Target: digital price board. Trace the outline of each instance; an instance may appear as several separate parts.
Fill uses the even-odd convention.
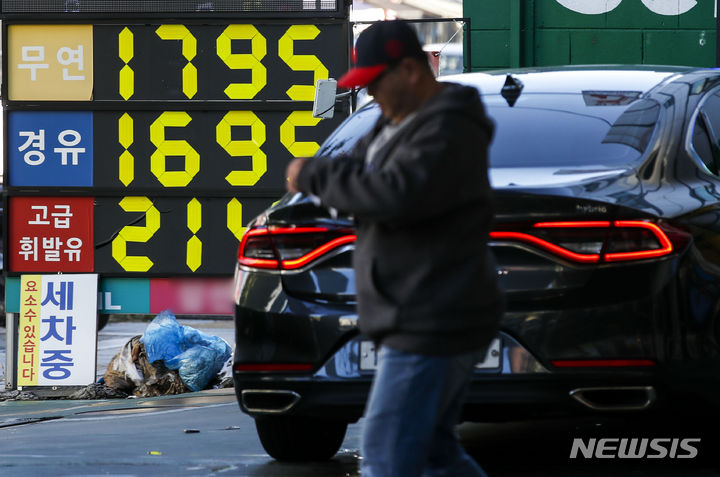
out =
[[[244,231],[245,222],[262,212],[269,204],[267,199],[251,198],[172,197],[126,196],[119,201],[115,198],[96,197],[94,229],[95,239],[95,272],[116,275],[125,272],[150,272],[158,270],[167,275],[231,273],[234,269],[239,241]]]
[[[204,24],[36,25],[9,25],[8,30],[9,100],[30,101],[90,100],[97,102],[106,100],[159,102],[185,100],[197,101],[216,100],[281,100],[313,101],[316,80],[328,78],[329,72],[341,74],[347,63],[347,51],[338,48],[337,44],[347,44],[347,23],[281,24],[224,24]]]
[[[349,32],[344,2],[273,0],[252,2],[62,1],[2,2],[7,68],[3,76],[3,104],[6,110],[5,208],[8,219],[6,250],[7,273],[71,271],[100,273],[108,277],[221,277],[233,273],[237,248],[247,222],[284,194],[286,164],[295,156],[310,156],[346,115],[342,104],[332,120],[313,119],[311,112],[316,80],[341,76],[348,66]],[[56,21],[32,22],[41,13],[58,13]],[[71,230],[58,230],[53,214],[65,213],[61,227],[70,222]],[[256,5],[255,15],[238,17],[250,5]],[[153,13],[144,20],[135,14]]]
[[[93,100],[141,100],[164,101],[189,100],[294,100],[313,101],[315,85],[318,79],[326,79],[330,70],[337,74],[342,73],[347,64],[347,52],[339,51],[336,45],[346,43],[346,25],[340,23],[326,24],[223,24],[191,25],[170,24],[156,25],[99,25],[94,28],[94,49],[115,54],[98,56],[95,65],[95,74],[104,80],[96,82]]]

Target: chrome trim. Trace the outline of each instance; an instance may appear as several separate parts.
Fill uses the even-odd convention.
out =
[[[302,397],[297,392],[289,390],[278,390],[256,389],[247,389],[241,391],[241,395],[242,405],[248,412],[258,414],[282,414],[287,412],[293,408],[299,401]],[[250,394],[263,395],[278,394],[292,397],[292,402],[287,406],[280,408],[257,408],[249,407],[246,402],[246,395]]]
[[[653,386],[610,386],[606,387],[589,387],[573,389],[568,393],[571,397],[590,409],[597,411],[641,411],[647,409],[654,404],[657,396]],[[612,405],[601,405],[596,403],[584,396],[584,393],[591,392],[602,392],[605,391],[611,392],[618,391],[642,391],[646,393],[646,398],[644,402],[640,404]]]

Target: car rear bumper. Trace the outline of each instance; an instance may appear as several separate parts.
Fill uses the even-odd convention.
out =
[[[496,377],[477,376],[472,382],[466,399],[464,420],[489,422],[526,419],[533,418],[648,412],[667,407],[669,402],[666,398],[665,390],[654,377],[627,377],[623,379],[594,376],[576,377],[572,379],[557,376],[534,379],[530,377]],[[346,382],[302,380],[257,380],[235,376],[236,395],[243,411],[255,417],[266,415],[297,415],[330,418],[354,422],[362,416],[371,384],[371,378]],[[573,391],[590,390],[596,393],[596,403],[601,403],[602,407],[594,407],[582,403],[573,396]],[[601,397],[600,392],[607,394]]]
[[[614,296],[603,303],[588,307],[574,303],[582,299],[571,294],[537,302],[510,301],[501,326],[502,348],[497,367],[477,370],[467,398],[466,416],[472,420],[493,421],[545,416],[582,415],[613,412],[646,412],[671,406],[683,410],[702,407],[709,401],[720,401],[720,377],[709,383],[708,376],[720,375],[692,370],[717,370],[720,359],[705,342],[710,339],[706,324],[693,328],[683,319],[685,299],[676,292],[679,288],[675,281],[658,280],[652,291],[637,297]],[[235,365],[288,363],[307,366],[308,372],[251,372],[236,370],[234,374],[236,392],[242,409],[252,415],[282,414],[315,415],[353,421],[361,417],[372,380],[373,371],[361,369],[363,336],[358,335],[354,305],[318,300],[302,299],[286,292],[278,275],[254,273],[252,277],[253,293],[241,293],[236,309],[236,340]],[[622,364],[609,367],[583,365],[594,360],[648,362],[643,366]],[[698,369],[700,359],[708,362]]]
[[[512,337],[502,331],[499,335],[502,344],[496,367],[476,369],[466,398],[465,419],[475,421],[498,421],[545,417],[590,415],[600,413],[646,412],[666,405],[667,388],[656,367],[601,370],[548,370]],[[361,369],[363,337],[358,336],[348,342],[318,369],[311,373],[256,373],[235,371],[234,376],[236,395],[243,411],[254,416],[287,414],[331,418],[353,422],[362,416],[374,373]]]

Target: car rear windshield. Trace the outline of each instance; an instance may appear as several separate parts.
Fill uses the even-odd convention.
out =
[[[360,109],[344,121],[328,138],[317,152],[316,156],[334,157],[350,152],[360,138],[369,133],[374,125],[380,117],[380,110],[375,103],[370,103]]]
[[[490,149],[490,166],[495,167],[526,167],[549,166],[596,167],[610,168],[632,164],[642,156],[649,143],[658,120],[660,108],[657,102],[646,99],[637,99],[638,93],[587,92],[583,94],[522,94],[512,108],[500,95],[483,96],[488,113],[495,123],[496,129]],[[349,152],[359,139],[370,131],[380,115],[379,108],[371,102],[349,118],[325,141],[317,155],[332,157]]]
[[[522,95],[512,108],[501,96],[484,97],[489,114],[496,123],[496,130],[490,149],[490,167],[583,166],[613,167],[631,165],[642,156],[649,143],[658,120],[660,108],[656,101],[644,99],[635,99],[627,94],[595,92],[581,95],[565,94],[534,94]]]

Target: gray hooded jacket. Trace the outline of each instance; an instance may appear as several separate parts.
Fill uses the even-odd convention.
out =
[[[475,88],[445,82],[443,90],[421,107],[410,121],[377,152],[370,168],[364,159],[369,145],[388,120],[381,118],[371,133],[362,139],[349,155],[330,160],[317,158],[306,162],[298,177],[299,188],[319,197],[325,205],[355,215],[357,239],[354,257],[360,331],[377,342],[403,351],[435,355],[455,354],[485,348],[496,333],[502,312],[502,299],[497,287],[495,265],[487,243],[493,217],[492,197],[487,174],[487,152],[494,128]]]

